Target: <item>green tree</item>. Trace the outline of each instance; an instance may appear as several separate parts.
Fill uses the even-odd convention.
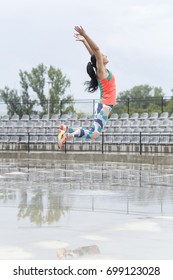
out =
[[[50,111],[52,114],[57,112],[64,113],[74,112],[74,109],[72,105],[73,100],[74,100],[72,96],[70,95],[64,96],[65,94],[66,88],[70,86],[70,80],[66,78],[65,74],[64,77],[60,69],[55,69],[54,67],[50,66],[48,70],[48,81],[49,85],[52,85],[49,87],[50,103]]]
[[[37,102],[35,99],[33,101],[30,97],[29,92],[29,84],[28,77],[26,73],[27,72],[22,72],[21,69],[19,73],[20,79],[20,83],[22,90],[21,100],[22,104],[21,112],[22,114],[26,114],[30,115],[34,113],[36,113],[36,111],[34,111],[34,107]]]
[[[164,95],[162,88],[158,87],[152,87],[148,85],[137,85],[139,86],[134,86],[132,89],[120,92],[117,96],[117,108],[115,107],[116,112],[120,114],[129,111],[131,115],[132,113],[136,112],[140,113],[145,112],[152,113],[150,112],[156,111],[161,112],[162,108],[162,104]]]
[[[12,89],[11,90],[7,87],[6,87],[2,90],[1,88],[0,92],[0,96],[2,101],[6,104],[7,108],[7,113],[9,116],[10,117],[15,114],[18,114],[20,117],[22,113],[22,109],[21,98],[18,94],[16,90]]]
[[[47,67],[40,63],[36,68],[32,68],[31,72],[24,71],[20,70],[19,74],[20,80],[20,84],[23,92],[19,95],[18,91],[13,89],[11,90],[7,87],[0,90],[0,98],[7,106],[7,110],[10,117],[14,114],[18,114],[20,117],[24,114],[28,114],[30,115],[37,112],[38,114],[38,108],[36,112],[35,106],[36,104],[41,107],[41,111],[39,112],[41,116],[48,113],[48,109],[50,114],[61,113],[67,113],[74,112],[73,103],[73,96],[69,95],[65,95],[67,87],[70,87],[70,80],[64,75],[62,73],[60,69],[57,69],[52,66],[50,66],[48,70]],[[35,93],[37,98],[31,98]],[[49,91],[47,89],[49,83]]]
[[[61,113],[66,113],[73,112],[74,110],[73,105],[72,107],[73,97],[70,95],[65,96],[66,89],[70,86],[70,80],[64,75],[62,73],[60,69],[57,69],[52,66],[51,65],[47,71],[47,68],[42,63],[35,68],[32,69],[31,73],[24,72],[27,75],[30,86],[37,96],[39,104],[42,108],[41,116],[42,115],[48,113],[48,104],[49,106],[49,112],[50,114]],[[48,84],[48,91],[47,94],[45,89],[47,86],[47,82]]]

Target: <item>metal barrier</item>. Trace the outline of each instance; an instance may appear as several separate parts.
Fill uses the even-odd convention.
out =
[[[129,114],[131,114],[135,112],[139,113],[146,112],[151,113],[151,110],[150,105],[153,104],[155,109],[154,110],[159,112],[160,113],[167,111],[168,111],[170,115],[172,112],[172,104],[173,102],[172,97],[158,97],[136,98],[121,98],[117,96],[117,101],[116,105],[113,109],[115,113],[121,114],[125,112]],[[52,115],[56,113],[61,115],[66,112],[67,107],[70,106],[71,112],[81,113],[85,113],[89,115],[93,115],[95,111],[95,104],[98,103],[98,99],[73,99],[72,101],[64,103],[64,102],[60,100],[59,105],[59,111],[57,112],[51,112],[50,108],[52,108],[55,102],[51,103],[47,101],[44,107],[47,108],[47,112],[42,112],[42,108],[38,102],[37,103],[34,108],[34,111],[41,115],[45,114]],[[8,113],[7,105],[3,102],[1,100],[0,105],[0,109],[1,115],[9,114]],[[24,112],[24,114],[28,114],[28,112]],[[26,106],[27,108],[26,104],[22,104]],[[14,114],[16,113],[15,111]]]
[[[103,132],[100,136],[99,140],[92,141],[88,141],[82,138],[75,138],[70,141],[65,143],[63,147],[62,152],[67,153],[73,151],[90,152],[92,151],[102,153],[112,153],[110,152],[119,153],[124,153],[122,152],[131,153],[137,153],[141,155],[144,153],[173,153],[173,134],[155,133],[146,133],[142,132],[138,133],[109,133]],[[41,138],[39,141],[31,142],[31,137],[32,135],[28,132],[25,136],[23,143],[20,138],[24,135],[18,135],[18,141],[16,138],[13,142],[13,139],[8,140],[12,135],[8,134],[9,137],[0,134],[0,149],[1,151],[5,150],[9,151],[14,150],[22,150],[23,145],[25,151],[28,151],[28,154],[31,150],[38,151],[53,151],[58,150],[56,140],[57,134],[41,134],[37,133],[36,136],[45,138],[43,140]],[[50,136],[53,137],[52,143],[50,138],[49,142],[45,139]]]

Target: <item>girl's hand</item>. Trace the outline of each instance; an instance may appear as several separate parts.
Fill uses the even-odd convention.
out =
[[[74,36],[76,39],[76,41],[79,41],[84,42],[85,40],[85,39],[82,35],[78,34],[74,34]]]
[[[75,28],[74,28],[76,32],[80,35],[84,37],[86,33],[84,29],[83,30],[82,26],[75,26]]]

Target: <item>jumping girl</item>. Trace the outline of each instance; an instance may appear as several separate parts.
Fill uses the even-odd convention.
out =
[[[73,128],[68,128],[64,125],[60,125],[58,137],[58,147],[61,151],[63,143],[69,138],[80,137],[84,138],[88,138],[94,140],[100,135],[108,120],[109,115],[113,107],[116,103],[116,91],[115,78],[113,74],[105,67],[109,63],[107,56],[102,53],[100,49],[97,45],[87,34],[81,26],[77,26],[74,28],[77,33],[74,35],[77,41],[82,41],[91,56],[91,60],[87,65],[87,72],[91,79],[91,80],[85,83],[87,91],[91,92],[95,92],[99,87],[100,91],[100,98],[95,114],[93,123],[90,129],[86,129],[82,127],[77,129]]]

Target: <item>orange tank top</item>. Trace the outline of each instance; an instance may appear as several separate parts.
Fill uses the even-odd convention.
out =
[[[98,101],[102,104],[111,105],[115,105],[116,103],[116,89],[115,78],[113,74],[108,70],[108,74],[109,73],[107,78],[100,80],[98,80],[98,84],[100,91],[100,101]]]

